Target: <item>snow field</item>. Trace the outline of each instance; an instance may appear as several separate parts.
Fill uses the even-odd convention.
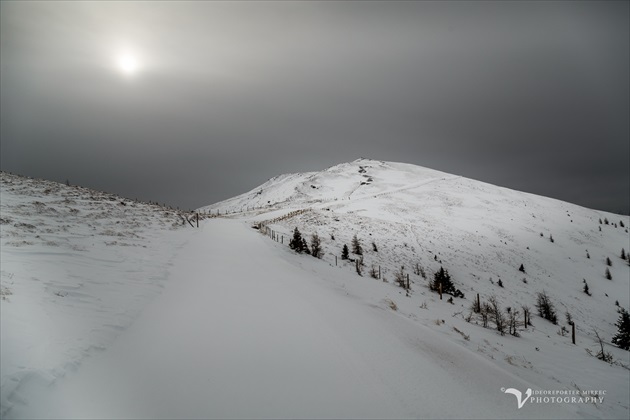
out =
[[[168,261],[183,239],[178,232],[180,216],[175,211],[79,187],[68,187],[58,183],[24,178],[1,173],[1,277],[2,291],[0,337],[1,341],[0,416],[11,416],[13,407],[19,407],[32,401],[32,389],[47,388],[66,375],[79,369],[85,359],[107,348],[116,336],[133,322],[145,304],[159,294],[168,276]]]
[[[201,229],[191,229],[175,211],[84,189],[1,174],[2,337],[1,414],[3,418],[616,418],[627,418],[630,412],[629,353],[609,344],[617,317],[615,299],[626,309],[630,302],[628,265],[617,256],[622,247],[630,249],[628,232],[615,224],[629,219],[405,164],[358,160],[317,173],[282,175],[246,194],[203,209],[230,215],[201,222]],[[495,294],[503,307],[531,306],[533,327],[519,329],[520,337],[501,336],[492,328],[483,328],[474,316],[466,322],[476,292],[484,299]],[[506,388],[567,391],[605,390],[604,401],[596,404],[529,404],[518,410],[515,397],[501,391]],[[466,296],[449,304],[427,289],[427,280],[412,272],[415,262],[422,265],[428,278],[443,265]],[[322,260],[294,253],[286,246],[296,225],[307,239],[317,231],[325,252]],[[353,263],[333,259],[356,233],[364,246],[364,277],[356,275]],[[550,295],[558,313],[559,326],[535,315],[535,294],[543,289]],[[611,365],[590,357],[584,349],[599,350],[592,329],[599,331],[616,362]],[[558,332],[568,310],[577,324],[577,346]],[[402,267],[411,277],[411,296],[393,283],[393,273]],[[250,227],[261,222],[285,237],[282,245]],[[380,265],[388,283],[368,277],[370,265]],[[613,281],[603,278],[606,256],[611,258]],[[587,280],[593,296],[582,293],[582,277]],[[282,218],[294,210],[306,210],[292,217]],[[598,218],[611,221],[600,226]]]
[[[36,409],[21,411],[25,418],[41,415],[69,418],[176,418],[415,418],[419,417],[496,418],[563,418],[580,416],[575,408],[531,406],[527,412],[517,412],[514,401],[500,392],[501,385],[524,387],[532,385],[443,336],[380,305],[370,305],[343,292],[344,283],[356,280],[340,269],[322,267],[319,262],[295,256],[256,233],[243,222],[217,219],[205,222],[203,229],[192,237],[171,270],[172,277],[164,292],[144,310],[139,319],[108,349],[41,399]],[[377,290],[383,283],[374,282]]]

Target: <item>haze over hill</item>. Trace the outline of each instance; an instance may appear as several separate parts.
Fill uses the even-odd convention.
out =
[[[129,1],[0,1],[0,169],[14,173],[76,184],[189,209],[227,199],[278,173],[313,171],[362,156],[421,165],[514,189],[556,198],[594,208],[630,215],[630,4],[626,1],[267,1],[165,1],[153,2]]]

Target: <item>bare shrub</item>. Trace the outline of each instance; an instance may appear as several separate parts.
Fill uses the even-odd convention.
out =
[[[467,341],[471,340],[469,335],[467,335],[455,327],[453,327],[453,330],[458,333]]]

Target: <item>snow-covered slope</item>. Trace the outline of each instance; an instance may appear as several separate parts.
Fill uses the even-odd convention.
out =
[[[509,306],[527,303],[532,305],[534,293],[544,289],[557,300],[561,316],[568,309],[583,326],[597,326],[610,336],[616,317],[616,301],[623,307],[629,307],[629,267],[627,261],[620,258],[622,248],[629,250],[628,217],[589,209],[553,199],[520,192],[407,164],[361,159],[335,166],[321,172],[279,176],[246,194],[200,209],[203,212],[227,214],[263,222],[286,237],[297,226],[304,234],[318,233],[322,239],[327,261],[334,261],[334,255],[340,256],[343,243],[350,245],[355,233],[365,248],[364,263],[378,265],[388,278],[403,265],[409,273],[417,263],[431,273],[444,266],[466,294],[481,292],[496,294]],[[282,216],[294,210],[301,210],[296,216],[286,218]],[[583,293],[584,281],[588,284],[592,297]],[[412,274],[412,280],[420,285],[427,283]],[[612,274],[612,281],[605,279],[606,269]],[[495,286],[500,278],[505,288]],[[612,266],[606,266],[606,258],[610,258]],[[379,252],[371,250],[373,241]],[[525,273],[518,270],[522,263]]]
[[[86,357],[106,348],[117,334],[130,325],[146,303],[159,294],[166,280],[169,261],[184,239],[176,232],[183,223],[178,211],[84,188],[41,180],[29,179],[2,172],[0,176],[0,213],[1,313],[0,416],[4,417],[11,407],[28,402],[30,398],[23,391],[34,384],[50,385],[77,368]]]
[[[602,362],[589,356],[585,349],[597,352],[596,330],[620,364],[628,366],[628,353],[610,346],[610,340],[615,333],[619,307],[628,308],[630,303],[630,274],[628,261],[620,258],[621,250],[629,250],[628,217],[589,209],[553,199],[520,192],[407,164],[360,159],[317,172],[279,176],[243,195],[200,209],[205,212],[243,218],[260,224],[286,247],[296,226],[308,240],[314,232],[322,239],[324,262],[355,273],[355,264],[340,260],[343,243],[350,246],[355,233],[364,248],[364,279],[371,267],[380,268],[383,277],[390,283],[391,293],[386,296],[364,296],[359,285],[354,292],[363,299],[378,301],[395,293],[405,297],[406,292],[393,284],[395,273],[401,269],[410,276],[411,296],[395,300],[402,313],[422,324],[429,325],[438,317],[446,317],[432,303],[443,305],[427,287],[428,280],[442,266],[450,272],[456,285],[467,296],[441,309],[469,325],[459,326],[478,339],[465,345],[494,359],[498,350],[501,358],[524,365],[514,373],[521,375],[523,369],[535,371],[533,383],[551,379],[567,387],[579,384],[584,387],[598,375],[587,369],[577,369],[571,364],[590,365],[595,370],[606,369]],[[534,329],[519,327],[521,338],[489,340],[479,318],[470,309],[477,292],[483,301],[494,295],[503,308],[521,309],[524,304],[532,309]],[[551,297],[558,314],[558,326],[535,315],[536,296],[543,291]],[[570,335],[559,335],[561,327],[571,329],[565,318],[567,311],[576,323],[577,346],[571,345]],[[627,388],[629,377],[627,368],[619,367],[617,381],[610,382],[608,388]],[[413,272],[418,265],[423,269],[427,278]],[[426,303],[430,306],[428,312],[418,308]],[[624,396],[623,410],[628,410],[628,400]],[[589,286],[590,296],[584,292],[585,283]],[[612,280],[606,278],[606,269],[611,272]],[[462,338],[451,330],[452,339]],[[357,281],[367,282],[355,274]],[[518,271],[522,263],[525,272]]]
[[[504,418],[592,418],[623,414],[623,410],[607,404],[532,405],[518,411],[514,397],[500,392],[501,387],[508,387],[561,386],[550,381],[534,382],[504,360],[492,360],[485,352],[499,356],[501,350],[472,351],[449,334],[454,326],[469,330],[462,321],[448,317],[443,325],[422,325],[391,309],[389,301],[366,301],[365,297],[385,296],[391,291],[386,283],[361,281],[344,270],[333,268],[312,258],[298,258],[281,245],[267,240],[239,220],[216,219],[205,222],[199,231],[194,231],[170,270],[173,281],[167,283],[163,293],[148,306],[137,321],[106,351],[92,358],[89,364],[37,399],[37,403],[16,412],[22,417],[85,418]],[[615,377],[615,369],[603,363],[602,372]],[[488,333],[488,342],[498,347],[501,340]],[[435,303],[426,311],[441,316]],[[516,358],[509,363],[519,367],[526,362]],[[611,391],[610,402],[620,398],[618,393]],[[391,295],[398,302],[405,305],[405,298]],[[361,284],[361,298],[355,293]]]
[[[350,199],[367,198],[407,189],[437,181],[455,178],[445,173],[406,164],[359,159],[353,162],[337,165],[320,172],[313,172],[282,175],[272,178],[260,186],[242,195],[199,209],[204,211],[239,212],[249,209],[272,206],[281,207],[319,203],[326,203]]]
[[[183,224],[178,212],[85,189],[1,174],[2,351],[0,401],[4,418],[628,418],[630,385],[628,353],[609,344],[617,317],[615,301],[628,308],[628,266],[619,256],[622,246],[628,251],[628,217],[599,212],[409,165],[359,160],[318,173],[279,176],[248,194],[202,209],[223,217],[201,220],[200,230]],[[520,336],[500,335],[492,326],[485,328],[469,308],[477,292],[484,301],[495,294],[502,307],[534,306],[536,293],[545,289],[557,307],[560,326],[532,314],[532,326],[518,326]],[[426,288],[427,280],[412,271],[416,263],[430,276],[442,265],[452,273],[455,284],[467,295],[450,304]],[[325,253],[321,260],[288,249],[288,236],[296,225],[304,234],[319,233]],[[584,401],[551,403],[530,398],[520,410],[509,388],[592,398]],[[364,276],[357,275],[354,264],[334,258],[356,233],[364,248]],[[596,328],[615,363],[604,363],[586,352],[599,350],[592,329]],[[577,344],[557,332],[565,325],[564,311],[570,311],[577,324]],[[412,283],[409,293],[393,283],[393,273],[402,267]],[[369,278],[369,266],[380,266],[384,279]],[[612,280],[604,279],[605,258],[610,257]],[[584,278],[593,296],[582,293]]]

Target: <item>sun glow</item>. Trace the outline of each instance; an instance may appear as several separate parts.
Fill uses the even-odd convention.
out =
[[[122,74],[129,77],[133,76],[138,73],[141,67],[140,62],[137,56],[131,53],[127,52],[119,55],[116,60],[117,68]]]

